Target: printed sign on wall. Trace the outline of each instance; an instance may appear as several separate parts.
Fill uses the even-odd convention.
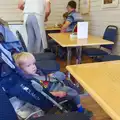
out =
[[[80,10],[81,14],[88,14],[90,10],[90,0],[80,0]]]
[[[118,6],[119,0],[102,0],[102,8],[117,7]]]

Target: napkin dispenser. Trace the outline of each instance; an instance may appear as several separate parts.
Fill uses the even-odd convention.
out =
[[[71,33],[70,36],[70,38],[77,38],[77,33]]]

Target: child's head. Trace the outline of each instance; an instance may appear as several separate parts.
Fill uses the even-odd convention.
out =
[[[37,69],[35,63],[36,61],[34,57],[31,53],[26,52],[23,52],[13,55],[15,61],[18,67],[19,67],[27,74],[32,74],[30,75],[36,74]]]
[[[65,22],[68,16],[68,12],[65,12],[63,15],[64,20]]]

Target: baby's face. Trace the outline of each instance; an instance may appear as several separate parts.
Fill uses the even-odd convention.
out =
[[[23,71],[27,74],[31,74],[32,75],[36,74],[37,69],[35,63],[35,61],[36,63],[35,58],[32,57],[30,58],[20,66]]]

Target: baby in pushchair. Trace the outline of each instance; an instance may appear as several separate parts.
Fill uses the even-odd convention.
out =
[[[65,85],[64,82],[65,81],[66,81],[64,73],[60,72],[56,72],[49,75],[48,74],[49,78],[48,77],[49,81],[49,82],[45,83],[47,82],[43,80],[43,76],[40,73],[40,71],[37,72],[37,68],[35,64],[36,61],[34,57],[31,53],[26,52],[22,52],[20,53],[14,54],[14,58],[15,62],[20,69],[22,69],[25,74],[30,75],[34,78],[35,78],[39,81],[41,85],[45,87],[53,96],[61,98],[64,98],[68,100],[73,100],[73,101],[76,105],[78,109],[78,112],[82,112],[88,115],[89,114],[90,116],[91,112],[82,107],[81,103],[80,102],[80,96],[78,92],[74,89],[70,87]],[[37,88],[37,84],[35,83],[34,82],[34,86],[36,89],[40,89],[38,88],[40,87]]]
[[[60,80],[56,80],[56,76],[60,74],[57,73],[56,75],[56,73],[50,74],[50,80],[47,85],[42,80],[47,77],[45,77],[40,76],[40,72],[39,70],[37,74],[37,70],[35,64],[35,59],[32,54],[28,53],[23,53],[15,54],[14,56],[17,66],[15,65],[11,55],[9,51],[7,51],[0,43],[0,56],[1,58],[4,62],[0,64],[1,68],[1,71],[0,84],[3,88],[6,93],[7,93],[9,97],[16,97],[21,100],[36,106],[41,109],[44,110],[48,109],[53,107],[53,105],[56,105],[59,109],[64,111],[64,109],[61,105],[56,102],[56,96],[61,98],[62,97],[68,97],[65,99],[74,99],[74,100],[72,100],[76,103],[79,112],[82,112],[91,117],[91,112],[90,112],[83,108],[81,104],[80,103],[80,97],[77,97],[80,95],[74,90],[64,85],[64,81],[63,78],[61,79],[59,79],[60,77],[57,78]],[[46,88],[44,88],[44,84],[45,85]],[[75,99],[74,98],[75,97],[76,97]]]

